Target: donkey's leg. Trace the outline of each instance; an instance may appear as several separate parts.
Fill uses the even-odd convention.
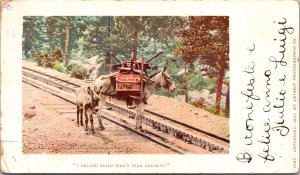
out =
[[[140,111],[138,107],[136,109],[136,113],[135,117],[136,121],[135,129],[139,129],[138,128],[139,123]]]
[[[85,120],[85,132],[88,136],[88,117],[87,112],[88,111],[84,110]]]
[[[102,118],[100,112],[97,116],[97,117],[99,124],[99,128],[100,130],[104,130],[105,128],[102,123],[102,119],[100,118]]]
[[[78,105],[76,105],[77,107],[77,120],[76,123],[78,127],[79,125],[79,119],[80,109]]]
[[[142,130],[142,125],[144,114],[144,106],[142,102],[139,104],[141,106],[139,107],[141,111],[141,113],[139,121],[139,129]]]
[[[93,122],[93,115],[92,111],[89,111],[89,115],[91,126],[91,130],[93,135],[95,132]]]
[[[139,129],[142,130],[142,122],[144,114],[144,107],[142,102],[141,101],[138,105],[140,109],[140,113],[139,124]]]
[[[142,106],[141,103],[137,103],[136,114],[136,129],[140,129],[141,131],[142,127],[141,122],[143,114],[142,110]]]
[[[83,126],[83,109],[80,109],[80,125]]]
[[[99,110],[97,114],[97,118],[99,123],[99,128],[100,130],[104,130],[105,129],[102,123],[101,114],[102,109],[105,104],[106,103],[105,98],[102,97],[100,100],[99,106]]]

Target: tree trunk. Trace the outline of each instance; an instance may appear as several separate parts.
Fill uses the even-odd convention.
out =
[[[225,47],[223,43],[222,48],[221,57],[220,61],[220,65],[218,78],[216,94],[216,114],[219,114],[220,110],[220,103],[222,92],[222,87],[224,76],[226,59],[225,61]]]
[[[137,52],[138,42],[138,31],[135,31],[134,34],[134,41],[133,56],[133,60],[135,61],[137,56]]]
[[[70,16],[67,16],[66,19],[66,39],[65,43],[64,58],[64,66],[67,66],[68,62],[68,54],[69,44],[69,40],[70,24]]]
[[[185,102],[188,103],[188,90],[187,86],[188,82],[187,75],[187,62],[185,62],[184,74],[185,84],[184,89],[185,87]]]
[[[229,99],[230,90],[229,87],[229,82],[227,86],[228,86],[228,89],[226,97],[226,102],[225,113],[228,117],[229,115],[230,101],[229,102],[230,97]]]

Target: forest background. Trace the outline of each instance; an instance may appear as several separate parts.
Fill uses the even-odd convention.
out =
[[[176,86],[176,93],[171,93],[161,88],[156,94],[162,95],[182,100],[195,106],[209,111],[222,116],[229,117],[229,16],[191,16],[187,17],[179,16],[99,16],[95,17],[85,16],[25,16],[23,19],[23,40],[22,47],[23,59],[37,62],[41,66],[53,68],[61,72],[70,73],[70,72],[83,78],[87,72],[84,67],[77,65],[70,65],[71,60],[77,60],[84,63],[92,57],[97,56],[97,63],[105,65],[115,63],[109,55],[110,51],[122,60],[128,60],[131,56],[132,51],[136,59],[142,56],[147,60],[159,50],[164,50],[163,54],[155,59],[151,63],[161,68],[166,61],[169,62],[168,71]]]

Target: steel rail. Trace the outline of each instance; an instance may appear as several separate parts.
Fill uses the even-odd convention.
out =
[[[212,152],[214,150],[218,150],[222,152],[226,152],[226,150],[222,147],[216,145],[212,143],[206,141],[200,138],[177,129],[173,127],[154,120],[147,117],[144,117],[143,123],[144,123],[150,126],[155,129],[171,135],[186,142],[199,146],[204,149],[208,150]],[[229,143],[229,140],[223,138],[216,135],[202,130],[181,122],[170,118],[170,117],[165,116],[149,110],[145,109],[145,112],[149,113],[156,116],[170,121],[185,127],[206,135],[216,139],[224,142]],[[110,107],[114,110],[124,115],[131,116],[135,116],[135,112],[133,112],[130,110],[115,104],[106,101],[106,105]],[[60,89],[65,90],[71,92],[75,92],[76,90],[65,85],[62,85],[56,82],[54,83],[49,83],[50,79],[40,78],[35,78],[38,79],[42,79],[42,81],[47,82],[47,83],[59,88]],[[65,83],[68,83],[77,87],[81,87],[80,86],[62,79],[45,74],[38,71],[27,68],[24,69],[30,70],[34,72],[39,73],[45,76],[52,77],[57,80],[59,80]],[[37,76],[35,75],[30,75],[33,76]]]
[[[22,68],[36,73],[41,74],[45,76],[47,76],[53,78],[57,80],[62,81],[66,83],[70,84],[77,87],[79,87],[81,86],[74,83],[70,82],[66,80],[64,80],[60,78],[58,78],[54,76],[49,75],[45,73],[34,70],[26,67],[22,66]]]
[[[152,119],[144,115],[143,119],[143,123],[157,130],[161,131],[174,137],[185,142],[193,144],[211,152],[218,151],[225,153],[227,153],[227,151],[223,146],[219,146],[213,143],[211,143],[205,139],[199,137],[194,134],[191,134],[174,127],[169,124],[166,124]],[[110,102],[106,102],[106,105],[110,107],[115,111],[127,116],[135,116],[135,112],[132,111],[121,106],[114,104]],[[206,135],[205,133],[200,132],[201,134]]]
[[[227,143],[229,143],[229,140],[224,138],[208,132],[192,126],[179,121],[173,119],[164,115],[157,113],[146,109],[143,111],[145,111],[156,116],[158,116],[164,119],[171,121],[175,123],[183,126],[196,131],[201,132],[205,134],[218,139],[223,141]]]
[[[142,136],[142,137],[147,139],[174,152],[180,154],[184,154],[184,152],[177,148],[173,146],[167,144],[160,140],[145,134],[128,126],[127,126],[124,124],[111,117],[108,116],[111,115],[106,113],[105,115],[101,114],[101,117],[106,120],[119,126],[136,134]],[[28,79],[26,80],[22,79],[22,82],[26,83],[36,88],[51,94],[68,102],[75,105],[77,104],[73,101],[60,95],[55,93],[55,92],[39,86],[34,83],[29,81]]]

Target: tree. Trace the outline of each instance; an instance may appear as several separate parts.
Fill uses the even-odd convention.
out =
[[[28,50],[26,50],[27,54],[32,51],[38,51],[45,54],[46,53],[47,53],[49,46],[48,41],[49,43],[49,39],[46,32],[47,28],[46,23],[46,18],[44,17],[26,17],[28,16],[24,17],[24,22],[23,37],[27,35],[28,37],[24,38],[23,43],[23,49],[24,47]]]
[[[29,59],[31,58],[30,55],[31,49],[32,49],[35,36],[35,33],[37,17],[24,17],[23,20],[23,37],[22,44],[23,56],[25,59]]]
[[[30,16],[26,16],[22,19],[24,19],[23,28],[23,49],[24,55],[26,58],[30,57],[29,54],[32,51],[37,51],[44,54],[48,54],[48,53],[52,54],[57,48],[62,49],[63,49],[64,44],[65,40],[65,30],[64,26],[65,22],[62,17],[40,17]]]
[[[220,107],[220,103],[222,87],[224,77],[224,73],[228,66],[226,62],[228,58],[229,46],[229,18],[225,16],[190,16],[189,19],[189,26],[186,28],[176,33],[181,37],[181,42],[175,52],[176,54],[181,56],[185,62],[190,64],[197,60],[200,64],[204,65],[208,65],[210,69],[206,70],[212,74],[218,77],[217,87],[216,92],[216,113],[219,113]]]
[[[136,59],[138,47],[140,49],[144,46],[140,44],[142,40],[147,40],[148,42],[152,39],[156,41],[164,42],[168,47],[169,39],[174,37],[174,32],[179,28],[185,25],[186,17],[179,17],[165,16],[161,17],[139,16],[131,16],[129,17],[114,17],[116,28],[121,30],[125,32],[128,38],[132,38],[133,44],[132,50],[134,59]]]
[[[48,48],[47,48],[50,53],[57,49],[59,49],[63,50],[65,45],[65,38],[66,36],[65,31],[66,33],[65,27],[66,21],[64,17],[56,16],[45,17],[46,35],[48,39],[47,45],[48,43]]]
[[[69,44],[69,40],[70,24],[70,16],[67,16],[66,19],[66,38],[65,43],[64,58],[64,66],[67,66],[68,62],[68,54]]]
[[[138,38],[139,32],[144,31],[145,31],[149,17],[130,16],[126,17],[114,17],[117,29],[121,29],[121,30],[125,31],[128,36],[133,38],[133,46],[132,50],[133,54],[133,58],[135,61],[137,54],[138,42]]]
[[[108,55],[109,52],[112,52],[123,55],[128,53],[128,50],[127,50],[130,46],[130,41],[123,31],[115,29],[114,26],[114,22],[113,17],[109,16],[104,16],[106,17],[89,17],[90,20],[88,21],[86,25],[86,29],[81,33],[85,34],[83,35],[84,45],[83,43],[84,53],[85,57],[89,57],[97,55]]]
[[[229,101],[230,93],[230,87],[229,83],[227,84],[228,88],[226,96],[226,100],[225,113],[228,117],[229,115],[230,105]]]

